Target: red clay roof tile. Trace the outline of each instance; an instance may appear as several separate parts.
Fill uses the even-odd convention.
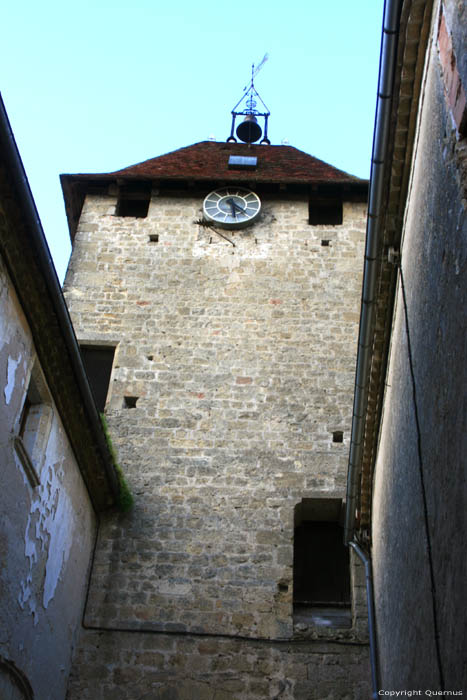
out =
[[[316,184],[321,183],[361,183],[365,181],[340,170],[310,155],[291,146],[268,146],[204,141],[108,174],[114,177],[160,179],[180,179],[271,182]],[[228,169],[228,155],[256,156],[258,160],[257,168],[246,172],[236,169]]]
[[[360,192],[366,190],[368,181],[351,175],[291,146],[282,145],[278,146],[204,141],[185,147],[114,172],[95,174],[67,174],[60,177],[62,186],[70,231],[73,240],[87,188],[98,183],[113,182],[117,180],[178,181],[204,182],[202,181],[262,183],[300,185],[342,185]],[[228,168],[229,155],[256,156],[258,160],[257,168],[247,170]]]

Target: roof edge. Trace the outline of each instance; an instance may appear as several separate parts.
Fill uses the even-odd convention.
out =
[[[50,252],[1,95],[0,96],[0,141],[6,177],[2,184],[8,192],[8,207],[15,223],[15,237],[12,243],[9,227],[0,229],[0,250],[29,325],[39,360],[94,507],[99,511],[115,503],[119,492],[118,481],[82,361],[78,345],[52,260]],[[45,343],[43,330],[45,326],[49,335],[54,331],[54,343]],[[68,380],[69,395],[62,391],[64,377]],[[37,302],[33,314],[30,310],[31,298]],[[63,376],[57,377],[57,367],[63,367]],[[77,429],[78,424],[82,429],[79,436]],[[89,444],[83,442],[83,433]],[[77,411],[76,401],[82,409]],[[40,319],[36,313],[37,309],[41,315]],[[43,324],[45,318],[49,323]]]

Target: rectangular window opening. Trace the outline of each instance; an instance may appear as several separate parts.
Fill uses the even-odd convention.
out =
[[[137,407],[137,402],[139,397],[135,396],[124,396],[124,408],[131,409],[132,409]]]
[[[140,183],[128,184],[120,187],[115,214],[117,217],[126,217],[143,218],[147,217],[151,195],[151,187],[149,183]]]
[[[97,409],[100,413],[104,412],[110,381],[115,351],[115,347],[111,346],[102,346],[80,345],[81,354],[88,379],[96,404]]]
[[[324,198],[312,197],[309,202],[309,225],[326,225],[331,226],[342,225],[343,221],[343,204],[341,199],[335,198]],[[323,241],[322,245],[329,245],[329,243],[324,243]]]
[[[348,548],[343,544],[343,505],[341,499],[303,499],[295,508],[293,576],[294,586],[293,600],[294,606],[294,618],[307,624],[331,627],[351,627],[350,602],[350,576]]]
[[[26,475],[33,488],[40,484],[39,476],[46,450],[52,423],[52,400],[44,378],[37,362],[33,366],[19,421],[18,433],[14,440],[15,450],[23,466]]]

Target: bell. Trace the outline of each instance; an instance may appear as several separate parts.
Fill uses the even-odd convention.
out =
[[[256,117],[252,114],[247,114],[245,118],[241,124],[237,127],[236,134],[240,140],[246,143],[253,143],[259,139],[262,134],[262,130],[257,121]]]

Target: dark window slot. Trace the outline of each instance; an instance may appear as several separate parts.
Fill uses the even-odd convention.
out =
[[[117,204],[116,216],[123,217],[145,218],[147,215],[149,207],[149,199],[145,200],[141,199],[127,199],[122,197]]]
[[[342,201],[337,199],[311,199],[309,203],[309,225],[327,225],[331,226],[340,225],[343,223],[343,208]]]
[[[147,216],[150,202],[151,192],[151,185],[140,182],[139,183],[129,184],[120,187],[116,210],[116,216],[123,217],[145,218]]]
[[[115,347],[103,346],[81,346],[81,354],[88,378],[98,411],[102,413],[104,410],[109,386],[115,351]]]
[[[139,397],[131,396],[124,396],[124,407],[128,409],[131,409],[136,408],[137,402]]]

